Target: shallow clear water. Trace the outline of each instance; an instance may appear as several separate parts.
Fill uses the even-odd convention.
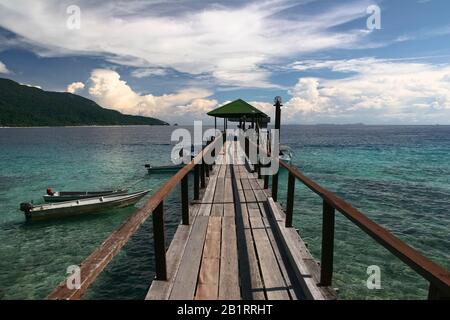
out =
[[[119,209],[97,215],[39,223],[27,224],[18,208],[20,202],[33,200],[37,203],[49,185],[55,189],[106,189],[136,184],[133,189],[151,188],[155,191],[169,177],[164,175],[148,177],[143,167],[143,163],[168,164],[172,147],[170,141],[171,127],[114,127],[110,128],[72,128],[0,129],[0,299],[27,299],[44,298],[64,277],[68,265],[78,264],[133,212],[136,208]],[[446,268],[450,268],[450,127],[320,126],[285,126],[282,132],[282,140],[295,150],[294,163],[318,182],[346,199],[373,219]],[[425,298],[427,290],[426,282],[337,213],[334,286],[340,288],[340,298]],[[153,276],[152,235],[150,219],[129,242],[88,291],[86,299],[140,299],[144,297]],[[316,258],[320,258],[321,202],[319,197],[297,183],[294,221]],[[168,234],[170,239],[180,218],[179,192],[175,191],[166,201]],[[378,265],[381,269],[381,290],[368,290],[365,284],[367,277],[366,270],[368,265]],[[280,200],[285,199],[287,174],[282,171],[280,181]]]

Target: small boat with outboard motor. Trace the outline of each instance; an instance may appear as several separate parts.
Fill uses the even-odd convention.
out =
[[[38,205],[34,205],[31,203],[20,203],[20,210],[24,212],[26,219],[31,221],[42,220],[53,218],[62,218],[70,216],[93,213],[100,212],[110,209],[127,207],[133,205],[150,192],[151,190],[142,191],[128,194],[110,195],[63,202],[53,203],[49,203]]]
[[[292,149],[288,146],[284,145],[280,145],[279,155],[279,159],[284,161],[290,164],[291,161],[293,157],[293,153]]]

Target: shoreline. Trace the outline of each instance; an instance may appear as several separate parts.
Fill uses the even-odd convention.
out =
[[[164,127],[168,127],[171,125],[80,125],[78,126],[10,126],[12,127],[6,126],[0,126],[0,129],[20,129],[51,128],[106,128],[127,127],[156,127],[160,126]]]
[[[132,127],[190,127],[194,124],[179,124],[176,126],[168,124],[170,125],[88,125],[66,126],[0,126],[0,129],[28,129],[51,128],[109,128]],[[284,124],[284,126],[306,126],[329,127],[374,127],[378,126],[391,127],[449,127],[450,124]],[[213,127],[215,124],[203,124],[204,126],[209,127]]]

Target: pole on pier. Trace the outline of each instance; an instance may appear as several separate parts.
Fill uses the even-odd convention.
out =
[[[320,286],[329,286],[332,284],[333,266],[334,239],[335,213],[335,208],[330,205],[325,199],[323,202],[323,215],[322,236],[321,267]]]
[[[200,165],[200,173],[201,187],[202,189],[206,187],[206,179],[205,177],[206,173],[205,162],[203,156],[202,157]],[[203,146],[202,155],[203,153],[204,148]]]
[[[181,194],[182,214],[182,224],[185,225],[189,225],[189,206],[188,185],[188,175],[186,175],[182,178],[181,183]],[[181,155],[184,160],[184,147],[181,151]]]
[[[258,129],[256,133],[257,135],[257,147],[256,162],[255,167],[256,165],[256,170],[258,175],[258,179],[261,179],[261,172],[260,155],[260,140],[259,131]]]
[[[198,164],[194,166],[194,200],[199,200],[199,166]]]
[[[285,223],[285,227],[290,228],[292,227],[293,213],[294,196],[295,184],[295,178],[293,174],[289,173],[288,185],[287,200],[286,219]]]
[[[181,192],[182,212],[182,224],[185,225],[189,225],[189,206],[188,185],[188,175],[185,175],[181,181]]]
[[[153,222],[154,243],[155,259],[156,280],[167,281],[166,251],[165,242],[164,217],[163,206],[163,201],[162,201],[153,212],[152,218]]]
[[[269,175],[265,175],[264,178],[264,189],[268,189],[269,185]]]
[[[199,165],[197,164],[195,165],[194,166],[194,200],[199,200]],[[195,148],[193,144],[191,146],[191,158],[194,159]]]
[[[274,105],[276,109],[275,126],[275,130],[278,130],[279,134],[280,132],[281,116],[281,108],[282,104],[281,97],[277,96],[274,100],[275,104]],[[279,175],[278,170],[272,178],[272,197],[275,202],[277,201],[278,191],[278,177]],[[278,162],[279,156],[280,155],[275,155],[275,156]],[[278,143],[278,147],[280,142],[281,141],[275,141],[275,143]],[[280,134],[279,135],[280,138]]]
[[[212,170],[212,164],[209,164],[205,163],[206,173],[206,177],[209,178],[210,176],[210,170]],[[206,146],[209,146],[212,142],[212,138],[210,139],[208,139],[206,143]],[[209,153],[212,151],[207,152]]]

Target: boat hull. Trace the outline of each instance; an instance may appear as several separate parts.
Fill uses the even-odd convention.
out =
[[[93,198],[98,197],[114,195],[124,195],[128,193],[128,190],[119,190],[115,191],[93,192],[59,192],[58,195],[51,196],[49,195],[44,195],[43,197],[45,202],[51,203],[64,202],[78,200]]]
[[[27,220],[32,221],[40,221],[44,220],[70,217],[89,214],[100,213],[115,208],[122,208],[130,206],[135,204],[147,194],[150,192],[146,191],[128,197],[124,199],[122,198],[112,201],[103,202],[98,202],[90,204],[68,206],[62,207],[49,208],[44,210],[40,210],[39,208],[44,208],[45,205],[41,206],[37,206],[30,212],[25,214]]]
[[[178,172],[179,170],[183,168],[183,165],[175,165],[171,166],[163,166],[159,167],[147,168],[148,174],[161,174]]]

